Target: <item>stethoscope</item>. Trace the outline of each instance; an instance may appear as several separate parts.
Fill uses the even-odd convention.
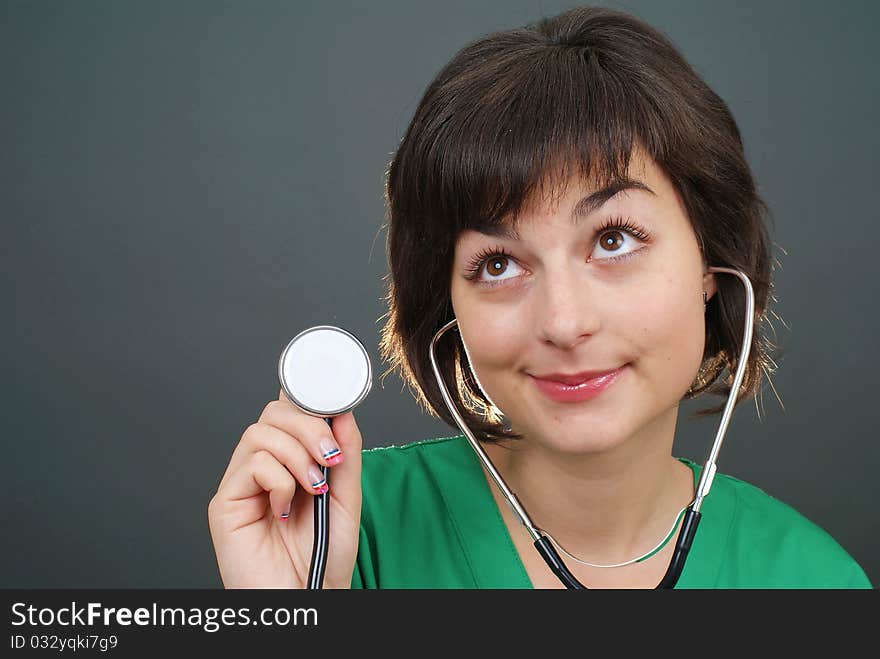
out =
[[[296,335],[286,346],[279,359],[278,371],[281,387],[289,400],[307,414],[322,418],[332,427],[331,418],[348,412],[364,400],[372,387],[372,369],[368,353],[359,339],[349,332],[335,326],[323,325],[309,328]],[[322,589],[329,545],[329,491],[315,496],[314,511],[314,539],[307,584],[308,589]],[[329,467],[321,466],[322,477],[329,485]]]
[[[324,325],[305,330],[292,339],[279,359],[279,376],[283,390],[290,400],[308,414],[324,417],[329,425],[331,417],[347,412],[363,400],[371,388],[371,369],[369,357],[362,343],[352,334],[334,326]],[[683,512],[683,519],[669,566],[657,588],[673,588],[678,581],[690,550],[701,518],[700,510],[714,479],[718,454],[725,436],[745,371],[752,342],[754,309],[754,294],[750,280],[742,271],[723,267],[710,267],[707,272],[732,274],[740,279],[746,291],[746,310],[742,345],[734,379],[711,450],[700,476],[693,501]],[[458,323],[453,319],[440,328],[431,341],[429,352],[432,368],[446,406],[463,434],[520,522],[528,532],[536,549],[557,578],[569,589],[586,589],[570,572],[551,541],[551,536],[537,526],[495,467],[457,410],[444,382],[435,358],[435,346],[442,335]],[[307,588],[321,589],[329,542],[329,493],[316,496],[315,514],[315,537]],[[656,553],[666,540],[643,556],[621,565],[642,560]],[[329,479],[328,467],[321,467],[324,477]],[[678,517],[670,532],[677,526]]]

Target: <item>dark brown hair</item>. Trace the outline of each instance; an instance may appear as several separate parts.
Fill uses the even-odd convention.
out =
[[[539,188],[568,180],[571,167],[587,179],[607,183],[626,174],[632,151],[639,146],[666,173],[682,200],[707,264],[741,269],[753,283],[756,308],[754,338],[737,402],[760,391],[763,370],[768,376],[775,365],[769,354],[773,345],[762,332],[771,292],[771,245],[765,223],[769,211],[756,190],[736,122],[724,101],[699,77],[665,35],[631,15],[606,8],[580,7],[525,27],[490,34],[463,47],[428,86],[388,169],[386,191],[390,277],[387,290],[388,312],[380,343],[381,356],[412,390],[426,411],[456,427],[433,376],[428,351],[433,335],[453,317],[449,285],[455,243],[460,232],[475,225],[513,221]],[[706,392],[726,398],[718,406],[698,411],[696,417],[721,412],[732,385],[743,332],[745,296],[740,280],[728,275],[717,275],[718,294],[710,300],[706,312],[706,345],[700,370],[685,399]],[[438,367],[461,415],[479,440],[519,439],[483,394],[468,363],[458,331],[450,329],[437,344]]]

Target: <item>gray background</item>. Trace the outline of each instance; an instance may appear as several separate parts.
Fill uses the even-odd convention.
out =
[[[2,217],[3,345],[0,585],[10,587],[219,587],[205,510],[240,434],[278,393],[277,358],[292,335],[313,324],[336,323],[362,338],[374,361],[374,389],[355,414],[368,447],[457,434],[458,430],[426,416],[377,356],[386,269],[383,188],[385,169],[427,84],[454,52],[472,39],[565,10],[575,3],[528,0],[467,2],[13,2],[0,3],[0,213]],[[736,411],[718,466],[789,503],[831,532],[880,585],[876,421],[872,411],[877,352],[878,209],[875,201],[878,143],[877,4],[869,2],[648,2],[605,3],[632,12],[668,34],[737,117],[761,191],[773,208],[778,259],[776,340],[783,346],[774,383],[785,409],[766,385],[761,408],[750,402]],[[689,403],[682,410],[675,452],[703,462],[719,421],[686,421]]]

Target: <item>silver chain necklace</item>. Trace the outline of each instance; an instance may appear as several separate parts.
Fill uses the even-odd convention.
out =
[[[646,553],[624,562],[613,564],[598,564],[585,561],[575,556],[566,550],[550,533],[543,529],[538,528],[542,533],[550,539],[557,548],[567,556],[578,563],[587,566],[598,568],[615,568],[622,567],[646,560],[657,553],[667,544],[674,534],[684,512],[688,509],[687,505],[678,512],[672,525],[667,533],[661,541],[654,547]]]

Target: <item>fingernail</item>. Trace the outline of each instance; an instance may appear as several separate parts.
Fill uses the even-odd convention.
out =
[[[323,459],[327,462],[328,466],[335,466],[343,461],[343,456],[341,450],[332,439],[325,438],[320,441],[319,446]]]
[[[320,469],[313,465],[308,468],[308,473],[310,480],[312,489],[318,494],[323,494],[329,490],[329,486]]]
[[[287,521],[289,517],[290,513],[288,512],[284,513],[283,512],[280,516],[281,521]]]

